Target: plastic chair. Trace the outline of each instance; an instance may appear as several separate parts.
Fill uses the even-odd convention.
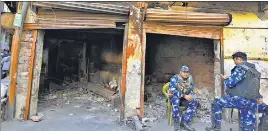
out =
[[[172,115],[172,105],[169,98],[171,98],[169,97],[173,95],[169,92],[169,88],[170,82],[166,83],[162,88],[162,92],[165,96],[167,100],[167,105],[166,112],[168,120],[168,124],[169,126],[173,126],[174,124],[173,118]],[[181,106],[179,107],[180,111],[180,116],[182,116],[183,112],[184,111],[188,108],[185,106]]]

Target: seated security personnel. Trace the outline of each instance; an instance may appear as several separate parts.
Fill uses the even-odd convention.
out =
[[[189,75],[189,68],[186,66],[182,66],[179,74],[174,75],[170,80],[170,89],[169,89],[172,96],[170,99],[170,100],[172,104],[172,108],[174,123],[174,130],[176,131],[180,130],[180,126],[185,129],[188,131],[195,131],[195,129],[190,127],[190,125],[189,125],[192,120],[192,119],[195,114],[198,103],[196,99],[197,98],[193,91],[194,89],[194,84],[193,79],[191,75]],[[181,125],[178,123],[180,123],[180,119],[179,108],[180,105],[188,106],[188,107],[185,114],[182,116],[182,120]]]
[[[240,110],[240,116],[242,131],[255,131],[256,127],[256,117],[257,101],[260,96],[259,92],[260,84],[260,73],[256,70],[255,65],[247,62],[247,55],[242,52],[237,52],[232,55],[234,62],[236,65],[231,71],[231,76],[226,75],[221,77],[224,79],[224,83],[226,87],[226,93],[227,95],[221,98],[216,98],[212,104],[211,108],[212,112],[211,118],[212,126],[205,129],[208,131],[221,131],[222,112],[222,108],[235,108]]]

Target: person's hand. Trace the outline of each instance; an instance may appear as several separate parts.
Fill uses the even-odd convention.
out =
[[[223,75],[221,74],[222,79],[224,79],[224,80],[228,78],[230,76],[228,75]]]
[[[185,95],[184,98],[188,101],[192,101],[193,99],[191,95]]]
[[[258,104],[262,104],[263,102],[263,98],[260,98],[257,100]]]
[[[174,95],[172,93],[168,93],[168,96],[171,97]]]

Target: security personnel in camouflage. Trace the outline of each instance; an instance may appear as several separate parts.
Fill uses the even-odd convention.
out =
[[[268,115],[268,105],[263,102],[263,96],[260,95],[260,98],[258,100],[258,113],[262,113],[264,115]]]
[[[260,122],[258,126],[259,126],[258,129],[260,131],[267,131],[268,129],[268,105],[263,102],[263,96],[259,96],[261,97],[258,99],[258,113],[261,113],[262,115],[259,120],[260,120]]]
[[[237,65],[232,69],[231,73],[231,77],[226,75],[221,77],[224,79],[224,83],[226,87],[226,93],[227,95],[221,98],[216,98],[211,107],[212,107],[212,113],[211,118],[212,126],[205,129],[208,131],[220,131],[221,129],[222,113],[222,108],[236,108],[240,110],[240,117],[242,129],[242,131],[255,131],[256,129],[256,118],[257,100],[260,96],[259,91],[259,85],[258,81],[260,78],[260,73],[255,69],[255,65],[247,62],[247,56],[245,53],[241,52],[236,52],[236,53],[232,55],[234,62]],[[254,81],[255,83],[257,85],[254,85]]]
[[[177,131],[180,129],[180,126],[188,131],[195,131],[195,129],[190,127],[190,125],[189,125],[192,120],[192,119],[195,114],[198,103],[196,99],[197,98],[196,93],[195,95],[193,91],[194,89],[194,84],[193,79],[191,75],[189,75],[189,68],[186,66],[182,66],[181,69],[180,74],[177,74],[173,76],[170,80],[170,86],[169,90],[172,95],[172,97],[170,98],[172,105],[173,116],[174,122],[174,130]],[[186,113],[182,116],[181,125],[180,122],[179,105],[187,106],[187,108]]]

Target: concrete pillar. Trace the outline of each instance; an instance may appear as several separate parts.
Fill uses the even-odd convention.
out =
[[[36,44],[35,56],[33,72],[33,76],[31,96],[30,111],[29,116],[32,116],[37,114],[38,97],[39,89],[40,76],[42,63],[43,48],[44,40],[45,31],[43,30],[39,30],[38,33]]]
[[[127,64],[122,66],[127,66],[126,69],[126,85],[122,84],[122,88],[126,87],[125,98],[125,116],[126,118],[134,115],[137,115],[136,112],[140,107],[141,94],[142,82],[142,45],[142,14],[140,9],[133,6],[132,5],[130,12],[129,20],[128,37],[127,47],[123,49],[126,49]]]
[[[28,84],[28,78],[30,63],[31,52],[33,39],[33,31],[23,31],[21,35],[20,45],[19,50],[18,65],[17,78],[16,89],[16,93],[15,106],[16,104],[15,113],[15,119],[19,120],[23,120],[24,116],[24,112],[26,104],[26,100]]]
[[[19,52],[18,65],[16,89],[16,95],[15,106],[16,104],[15,113],[15,119],[19,120],[23,120],[24,119],[24,115],[26,104],[26,100],[27,94],[28,84],[30,65],[31,53],[33,41],[37,40],[36,41],[35,56],[33,72],[32,86],[31,97],[30,107],[30,111],[29,115],[31,116],[36,114],[37,103],[38,99],[39,83],[41,69],[42,57],[43,47],[44,31],[38,31],[38,34],[36,38],[33,38],[33,30],[28,30],[30,31],[22,31],[20,42]],[[35,8],[27,8],[27,10],[24,23],[35,23],[36,13]]]

